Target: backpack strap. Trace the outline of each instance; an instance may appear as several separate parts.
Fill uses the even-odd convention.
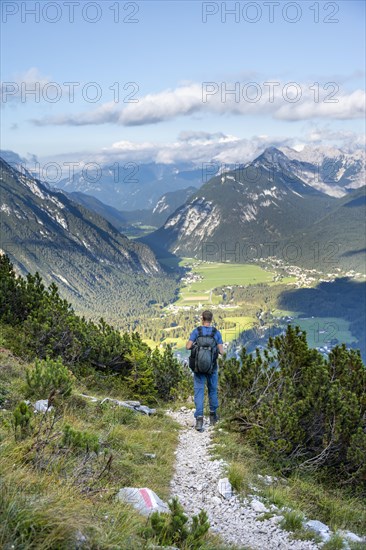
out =
[[[197,327],[198,332],[198,336],[200,337],[203,336],[202,326],[198,326],[200,327]]]

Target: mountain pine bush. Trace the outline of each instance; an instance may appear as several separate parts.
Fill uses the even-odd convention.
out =
[[[17,405],[13,412],[13,417],[12,422],[14,431],[15,439],[22,439],[31,433],[31,426],[32,410],[28,404],[23,401]]]
[[[158,396],[165,401],[170,401],[176,398],[182,398],[187,397],[187,390],[192,377],[187,368],[185,371],[181,364],[173,353],[172,348],[169,344],[162,353],[156,348],[151,355],[151,360]]]
[[[270,340],[262,355],[257,349],[255,356],[249,355],[243,348],[240,362],[235,359],[227,360],[222,367],[220,383],[223,406],[227,414],[243,433],[248,441],[285,473],[295,469],[308,470],[320,469],[326,473],[349,481],[359,482],[365,480],[364,454],[366,449],[366,371],[359,352],[341,345],[334,348],[326,359],[317,351],[308,347],[305,333],[289,325],[285,334]]]
[[[149,525],[145,530],[145,534],[146,538],[154,538],[158,544],[165,546],[173,545],[179,548],[194,550],[199,550],[202,546],[204,538],[209,529],[210,525],[208,521],[207,513],[202,509],[198,515],[193,516],[190,525],[188,516],[184,513],[184,509],[175,496],[169,503],[170,514],[165,514],[157,512],[153,512],[149,519]]]
[[[74,377],[70,371],[64,366],[60,358],[56,360],[53,360],[48,358],[45,360],[36,360],[34,367],[26,370],[26,380],[27,386],[26,393],[27,397],[41,398],[45,399],[51,392],[66,397],[71,394],[74,383]]]
[[[94,451],[97,455],[100,447],[98,437],[96,434],[85,431],[76,430],[67,424],[63,430],[63,437],[62,442],[64,446],[68,446],[77,449],[85,450],[87,453]]]
[[[156,349],[153,353],[136,332],[122,334],[102,318],[96,323],[76,315],[71,305],[60,297],[57,286],[53,283],[46,289],[38,272],[34,275],[28,274],[26,278],[16,276],[8,256],[2,255],[0,259],[0,323],[3,330],[3,344],[20,356],[30,361],[42,359],[46,363],[36,363],[35,370],[28,374],[28,394],[44,398],[49,388],[61,383],[62,376],[66,377],[62,383],[62,394],[66,391],[64,385],[68,376],[61,368],[61,363],[75,374],[80,375],[91,367],[106,373],[117,373],[125,383],[126,394],[132,399],[140,399],[154,403],[157,399],[168,400],[176,398],[179,393],[180,382],[182,390],[187,387],[187,380],[183,368],[173,355],[171,348],[167,347],[163,353]]]

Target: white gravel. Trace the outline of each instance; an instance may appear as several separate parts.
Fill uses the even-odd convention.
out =
[[[180,434],[176,455],[176,467],[174,476],[171,482],[171,494],[178,497],[188,515],[198,514],[201,509],[206,510],[211,526],[211,530],[219,534],[226,543],[233,545],[244,546],[253,550],[270,550],[274,549],[287,550],[314,550],[320,547],[313,542],[290,540],[288,532],[280,529],[278,525],[277,516],[264,521],[256,521],[262,512],[256,511],[263,508],[257,504],[252,505],[253,499],[239,500],[237,494],[225,499],[218,491],[219,480],[226,477],[225,469],[226,463],[222,460],[212,460],[210,454],[211,438],[212,430],[206,423],[204,433],[197,432],[194,428],[193,410],[183,409],[168,413],[184,427]]]

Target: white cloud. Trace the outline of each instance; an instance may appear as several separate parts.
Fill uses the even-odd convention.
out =
[[[32,121],[36,126],[59,125],[76,126],[93,125],[97,125],[109,123],[113,123],[118,124],[120,115],[119,111],[116,107],[116,103],[110,102],[99,106],[93,110],[73,115],[63,115],[48,117],[41,119],[33,119]]]
[[[34,121],[37,125],[82,125],[111,123],[126,126],[137,126],[158,123],[197,114],[268,116],[285,121],[293,121],[319,119],[340,120],[360,118],[365,117],[366,94],[362,89],[351,92],[341,91],[336,83],[329,83],[323,86],[310,83],[286,83],[268,80],[261,83],[205,83],[201,84],[193,83],[142,97],[135,103],[126,104],[122,109],[115,103],[106,103],[83,113],[50,117]]]
[[[214,133],[186,131],[181,133],[176,140],[163,143],[149,141],[135,142],[124,140],[113,143],[110,147],[97,151],[89,151],[75,152],[41,160],[45,162],[54,161],[66,167],[68,163],[77,162],[80,170],[85,163],[96,162],[102,166],[129,162],[144,163],[153,162],[166,164],[179,163],[185,163],[196,166],[201,166],[206,163],[216,163],[221,166],[236,164],[242,164],[250,161],[263,152],[265,148],[270,146],[281,147],[289,147],[299,151],[308,145],[317,148],[321,145],[341,148],[346,152],[351,152],[363,149],[363,136],[351,132],[333,131],[326,127],[315,126],[302,135],[290,138],[282,136],[259,135],[248,138],[242,138],[218,132]]]
[[[347,143],[351,147],[359,148],[363,146],[365,142],[365,136],[360,134],[355,134],[354,132],[342,130],[333,130],[328,126],[322,127],[314,126],[312,130],[309,131],[307,138],[310,143],[323,143],[326,141],[335,141],[343,143],[345,147]]]
[[[243,154],[246,160],[253,148],[252,146],[253,140],[242,139],[219,132],[215,133],[187,131],[181,133],[175,141],[164,143],[159,143],[147,142],[137,143],[126,141],[114,143],[111,148],[103,150],[103,154],[110,156],[118,155],[120,161],[130,159],[132,155],[134,159],[147,162],[152,161],[159,163],[169,164],[179,162],[186,162],[200,165],[205,162],[210,162],[215,159],[219,161],[218,156],[226,151],[229,154],[237,154],[233,151],[237,151],[238,155],[235,162],[243,162]]]
[[[311,101],[308,99],[302,103],[296,104],[287,104],[282,106],[274,113],[274,117],[279,119],[292,121],[319,118],[341,119],[339,120],[349,119],[364,118],[366,109],[366,93],[362,90],[357,90],[349,94],[344,93],[333,98],[338,101],[333,103],[322,101],[317,102]]]
[[[5,81],[1,81],[0,94],[1,105],[5,105],[8,103],[34,101],[42,97],[41,89],[50,82],[50,78],[41,74],[38,68],[32,67],[25,72],[16,74],[12,80]],[[30,93],[35,90],[35,93]]]

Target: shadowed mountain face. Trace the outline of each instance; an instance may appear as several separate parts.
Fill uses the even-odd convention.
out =
[[[302,255],[296,260],[299,266],[324,270],[333,270],[337,268],[346,273],[351,270],[366,274],[366,185],[353,191],[348,195],[337,200],[334,207],[329,214],[323,217],[301,233],[297,232],[292,238],[301,244]]]
[[[148,289],[150,283],[160,286],[159,278],[165,279],[163,270],[151,250],[140,243],[130,241],[103,218],[97,214],[72,201],[62,193],[53,191],[27,173],[22,173],[9,166],[6,162],[1,160],[0,190],[1,239],[0,247],[3,253],[7,253],[19,272],[24,273],[38,271],[47,283],[55,282],[64,296],[89,305],[97,310],[96,303],[107,299],[114,304],[119,303],[121,311],[126,309],[128,301],[136,289],[144,295],[144,288]]]
[[[360,349],[364,361],[366,358],[366,343],[365,339],[366,327],[366,282],[356,282],[348,277],[343,277],[331,282],[322,282],[314,288],[305,288],[289,290],[282,293],[279,300],[279,307],[285,310],[301,312],[300,316],[307,317],[333,317],[343,319],[350,322],[349,330],[358,340],[353,347]],[[337,323],[335,323],[334,337],[337,338]]]

